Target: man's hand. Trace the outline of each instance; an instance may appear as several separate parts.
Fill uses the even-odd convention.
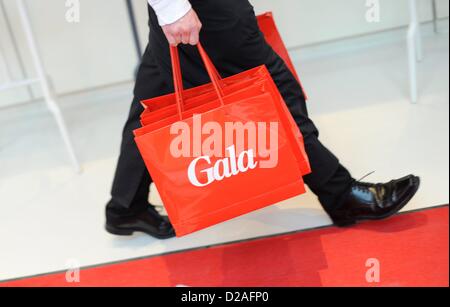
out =
[[[168,25],[162,26],[163,31],[168,41],[172,46],[176,46],[181,43],[186,44],[197,45],[199,41],[199,35],[202,25],[197,15],[192,8],[186,15],[174,23]]]

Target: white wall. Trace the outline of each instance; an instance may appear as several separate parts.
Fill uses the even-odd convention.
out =
[[[321,42],[386,30],[406,25],[409,21],[409,9],[408,0],[380,0],[380,23],[368,23],[365,18],[368,8],[365,0],[252,0],[257,12],[273,11],[281,32],[288,47],[293,47],[319,43]],[[432,9],[431,0],[418,0],[420,17],[422,21],[432,20]],[[439,16],[448,18],[449,0],[438,0]]]
[[[81,22],[74,24],[66,23],[65,16],[66,9],[64,0],[27,0],[32,21],[46,68],[58,95],[131,80],[136,63],[136,58],[124,0],[81,0]],[[408,21],[408,7],[407,0],[380,0],[381,8],[381,23],[369,23],[365,21],[366,0],[251,0],[257,12],[273,11],[288,47],[293,47],[311,44],[384,30],[406,25]],[[15,6],[15,0],[3,0],[7,7],[7,11],[13,23],[14,31],[21,47],[21,55],[25,61],[29,74],[33,74],[29,54],[26,49]],[[21,77],[17,59],[6,34],[4,22],[0,16],[0,44],[5,50],[5,55],[15,78]],[[145,45],[147,38],[147,15],[146,0],[133,0],[138,21],[142,44]],[[0,93],[0,106],[13,102],[26,100],[30,97],[24,89]],[[418,0],[420,5],[421,20],[431,20],[431,0]],[[449,0],[438,0],[440,17],[448,17]],[[6,68],[0,67],[0,79]]]

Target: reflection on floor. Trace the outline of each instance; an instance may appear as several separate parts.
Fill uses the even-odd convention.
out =
[[[0,209],[0,280],[62,270],[74,261],[85,266],[270,235],[329,225],[330,221],[312,194],[302,196],[180,239],[158,241],[141,234],[123,239],[109,235],[103,230],[104,216],[104,205],[107,201],[119,147],[121,127],[126,117],[131,91],[131,84],[91,94],[62,98],[61,103],[78,153],[83,163],[84,173],[78,176],[72,172],[54,123],[42,104],[0,111]],[[449,203],[449,167],[449,89],[448,35],[425,38],[425,60],[419,67],[420,103],[414,106],[409,103],[404,44],[398,42],[376,48],[296,63],[308,95],[311,115],[321,130],[321,139],[358,178],[372,171],[377,171],[367,180],[382,181],[413,172],[422,177],[423,185],[418,195],[404,210]],[[152,200],[158,203],[158,196],[153,192]]]

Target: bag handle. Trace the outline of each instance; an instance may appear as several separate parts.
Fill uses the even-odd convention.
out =
[[[222,80],[222,78],[217,70],[209,56],[206,52],[201,44],[199,42],[199,50],[202,50],[203,52],[204,58],[210,65],[211,71],[217,80],[220,81]],[[221,84],[221,82],[218,83]]]
[[[182,114],[184,110],[184,102],[182,93],[184,89],[183,87],[182,74],[180,64],[178,47],[174,46],[170,46],[171,61],[172,65],[173,77],[177,107],[180,119],[182,121]],[[219,100],[222,106],[224,105],[223,96],[224,96],[220,82],[221,78],[211,60],[204,49],[200,43],[197,46],[202,60],[216,92]]]

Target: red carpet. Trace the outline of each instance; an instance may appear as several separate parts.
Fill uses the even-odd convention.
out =
[[[160,256],[85,269],[80,272],[81,279],[78,286],[174,286],[178,285],[195,286],[449,286],[449,214],[447,206],[400,215],[385,221],[365,223],[353,228],[341,229],[333,227],[273,237]],[[59,273],[3,283],[0,286],[70,286],[65,281],[65,273]],[[373,258],[379,262],[380,283],[367,283],[366,278],[366,261]]]

